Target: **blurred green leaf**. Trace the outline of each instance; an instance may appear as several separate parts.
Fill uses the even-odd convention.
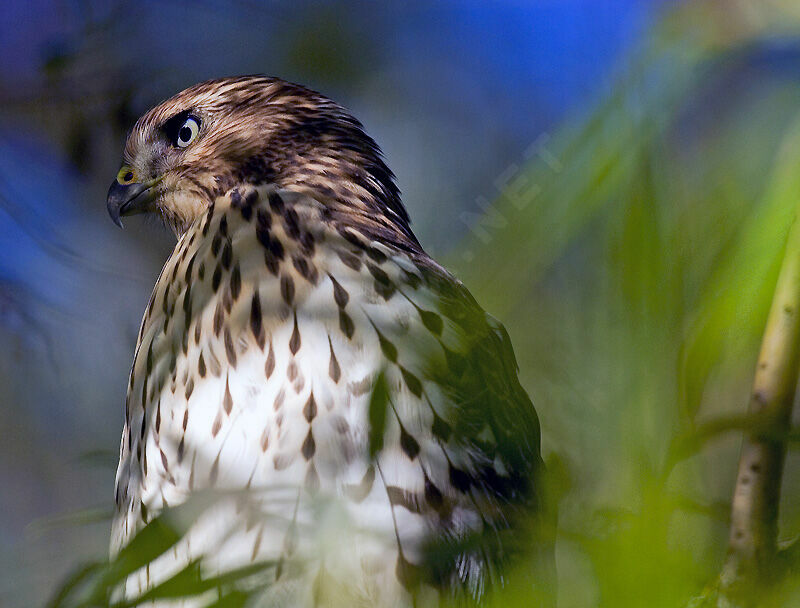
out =
[[[373,386],[368,410],[369,422],[369,451],[370,459],[374,459],[376,454],[379,452],[383,445],[389,399],[389,394],[388,387],[386,383],[385,373],[381,372],[377,377]]]

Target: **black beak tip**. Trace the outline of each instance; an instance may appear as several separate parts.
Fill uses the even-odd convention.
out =
[[[158,181],[142,182],[134,182],[126,184],[121,184],[115,180],[109,189],[107,197],[107,209],[112,220],[117,226],[122,227],[121,217],[135,214],[146,213],[152,210],[152,203],[158,195],[155,185]]]
[[[128,199],[128,194],[124,186],[121,185],[115,180],[109,189],[107,196],[107,208],[109,215],[114,223],[120,228],[124,227],[121,221],[121,211]]]
[[[117,227],[122,228],[123,228],[123,225],[120,217],[118,213],[113,212],[109,209],[109,214],[113,222]]]

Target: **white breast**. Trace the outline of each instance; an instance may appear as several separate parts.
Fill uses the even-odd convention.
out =
[[[292,238],[278,215],[272,214],[269,236],[281,243],[284,255],[277,274],[270,271],[252,219],[246,222],[237,209],[227,208],[199,221],[183,236],[163,270],[144,320],[134,365],[117,479],[118,514],[113,527],[112,554],[125,545],[136,531],[164,507],[180,505],[199,491],[231,493],[202,515],[185,539],[170,552],[128,582],[128,595],[144,591],[200,556],[209,572],[223,571],[261,561],[281,562],[283,570],[296,562],[337,579],[349,581],[361,596],[391,603],[405,596],[397,585],[398,541],[402,541],[403,560],[416,561],[428,523],[415,511],[412,497],[425,495],[427,479],[445,490],[448,467],[440,446],[429,438],[433,408],[409,390],[397,365],[389,369],[382,338],[400,346],[400,364],[412,369],[432,346],[429,334],[413,330],[418,308],[400,292],[391,297],[391,307],[377,291],[365,261],[355,270],[336,253],[347,245],[339,236],[315,231],[313,255]],[[392,394],[383,449],[375,463],[369,458],[369,407],[373,382],[384,370]],[[416,270],[400,258],[379,265],[399,284],[401,274]],[[427,465],[403,452],[401,434],[414,436]],[[386,488],[403,489],[410,501],[404,508],[393,508]],[[291,261],[302,256],[314,268],[310,276]],[[346,304],[333,296],[336,289],[347,294]],[[311,201],[300,213],[318,213]],[[254,306],[261,314],[261,322],[254,325]]]

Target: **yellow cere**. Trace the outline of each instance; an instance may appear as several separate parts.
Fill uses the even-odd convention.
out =
[[[127,185],[133,183],[135,180],[135,174],[132,168],[125,165],[120,168],[116,178],[118,183],[122,185]]]

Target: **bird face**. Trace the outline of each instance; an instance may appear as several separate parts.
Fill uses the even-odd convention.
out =
[[[319,93],[275,78],[250,76],[210,81],[193,86],[152,109],[138,120],[127,139],[122,165],[108,193],[107,206],[112,219],[119,225],[121,216],[150,212],[158,213],[179,237],[222,194],[236,185],[272,183],[281,188],[305,192],[335,203],[338,213],[355,213],[399,229],[413,239],[392,175],[374,141],[364,133],[361,124],[341,107]]]
[[[188,89],[154,108],[138,120],[127,139],[122,165],[108,192],[107,207],[114,222],[121,226],[120,217],[156,211],[178,234],[186,229],[211,201],[234,183],[246,160],[262,155],[271,131],[268,97],[275,84],[267,79],[249,79],[245,88],[241,79],[204,83]]]
[[[203,123],[202,119],[189,109],[177,113],[155,128],[149,125],[139,129],[131,135],[125,156],[125,160],[109,190],[107,204],[109,212],[115,223],[121,227],[120,216],[148,212],[163,206],[175,207],[175,199],[192,184],[186,174],[187,158],[191,158],[188,147],[196,141]]]

